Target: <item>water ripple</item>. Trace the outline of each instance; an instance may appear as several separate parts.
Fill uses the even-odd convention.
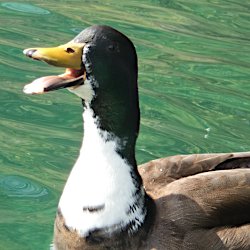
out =
[[[28,4],[13,2],[6,2],[1,4],[1,6],[2,6],[9,9],[21,12],[43,15],[50,14],[50,12],[49,11],[39,7],[31,5],[32,4]]]
[[[13,175],[6,175],[8,176],[4,176],[0,177],[0,188],[4,194],[10,197],[31,198],[36,198],[48,195],[48,190],[44,187],[30,179],[21,176]]]

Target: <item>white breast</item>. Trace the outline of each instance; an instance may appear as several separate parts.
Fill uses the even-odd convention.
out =
[[[135,188],[130,173],[131,167],[116,151],[118,144],[118,139],[105,131],[101,131],[97,125],[99,119],[93,118],[93,111],[88,107],[83,114],[84,122],[84,137],[82,146],[79,157],[70,174],[59,203],[59,207],[65,220],[67,226],[77,230],[83,236],[87,234],[89,230],[99,228],[107,227],[118,224],[125,226],[136,217],[139,221],[135,229],[143,222],[145,215],[141,208],[137,208],[135,212],[128,215],[129,206],[135,202],[133,195]],[[83,207],[99,207],[104,205],[104,209],[94,213],[87,211],[83,211]]]

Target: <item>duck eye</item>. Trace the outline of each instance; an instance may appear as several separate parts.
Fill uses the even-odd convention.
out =
[[[112,44],[111,43],[108,47],[109,52],[110,51],[114,51],[115,50],[115,46]]]
[[[69,47],[66,49],[67,54],[68,53],[74,53],[75,51],[75,50]]]

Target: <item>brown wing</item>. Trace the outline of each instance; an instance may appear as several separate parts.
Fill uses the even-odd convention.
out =
[[[250,249],[250,153],[238,153],[234,154],[214,154],[181,156],[177,156],[156,160],[142,166],[139,170],[142,176],[146,190],[155,200],[157,208],[156,220],[153,229],[149,242],[149,250],[154,248],[158,250],[165,249]]]
[[[139,172],[142,177],[145,189],[149,192],[156,195],[159,189],[164,188],[168,184],[172,182],[181,178],[193,175],[204,172],[227,169],[244,168],[250,168],[250,152],[243,152],[241,153],[231,153],[209,154],[178,155],[154,160],[141,165],[138,168]]]

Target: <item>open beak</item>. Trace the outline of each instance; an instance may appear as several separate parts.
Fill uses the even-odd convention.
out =
[[[77,88],[78,86],[83,84],[86,77],[86,73],[82,60],[83,49],[85,44],[69,42],[67,44],[52,48],[35,48],[25,49],[23,52],[25,55],[35,60],[39,60],[55,66],[61,67],[65,67],[66,69],[65,73],[57,76],[47,76],[39,78],[30,83],[25,86],[23,91],[27,94],[40,94],[54,90],[65,88]]]

